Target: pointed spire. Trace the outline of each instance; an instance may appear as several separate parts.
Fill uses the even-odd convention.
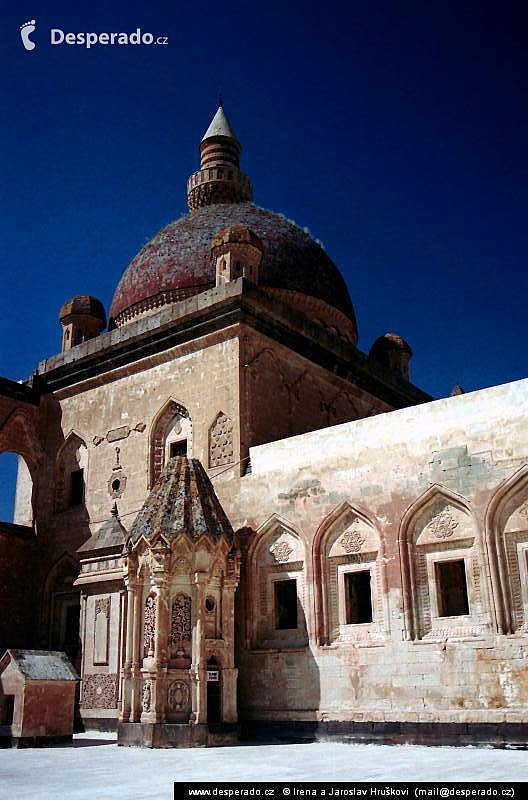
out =
[[[232,139],[238,143],[237,137],[229,120],[223,108],[220,97],[220,104],[208,128],[201,141],[203,142],[211,137],[221,136]]]
[[[251,202],[252,198],[251,180],[239,169],[241,147],[225,111],[220,96],[218,108],[200,143],[200,169],[188,179],[188,203],[191,210],[209,205],[232,203]]]

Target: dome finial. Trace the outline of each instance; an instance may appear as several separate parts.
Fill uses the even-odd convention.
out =
[[[219,97],[219,108],[223,108],[223,104],[222,95],[220,92]]]

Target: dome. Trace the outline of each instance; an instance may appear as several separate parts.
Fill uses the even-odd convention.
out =
[[[412,355],[412,349],[406,340],[398,334],[392,333],[387,333],[378,338],[373,344],[370,350],[369,355],[371,359],[397,373],[406,380],[409,380],[409,362]]]
[[[103,323],[103,328],[106,323],[106,313],[103,304],[96,297],[88,295],[77,295],[64,303],[59,312],[59,320],[62,322],[71,316],[88,316],[93,317],[99,320]]]
[[[407,353],[412,356],[412,350],[408,342],[398,334],[392,333],[387,333],[378,338],[371,347],[370,354],[374,359],[378,355],[390,351],[397,351]]]
[[[357,335],[354,311],[347,287],[337,267],[321,247],[310,235],[283,217],[249,203],[210,204],[196,209],[165,227],[144,246],[126,269],[116,289],[110,311],[111,326],[118,326],[148,310],[204,291],[215,285],[215,265],[211,257],[211,245],[215,236],[227,227],[244,226],[254,233],[262,242],[263,256],[259,271],[259,284],[270,289],[284,290],[316,299],[339,311],[345,318],[341,327],[348,329],[349,336],[355,343]]]
[[[115,292],[110,311],[110,328],[119,326],[152,310],[202,292],[216,286],[216,266],[210,249],[238,242],[262,249],[262,260],[258,268],[258,283],[290,305],[301,309],[321,324],[337,332],[357,344],[357,330],[353,306],[345,283],[338,269],[322,248],[310,235],[282,216],[253,205],[250,179],[239,169],[240,145],[221,103],[200,144],[200,169],[187,180],[189,213],[166,226],[143,247],[124,272]]]

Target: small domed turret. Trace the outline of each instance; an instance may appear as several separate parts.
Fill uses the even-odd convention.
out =
[[[400,335],[392,333],[386,333],[375,341],[370,350],[369,356],[375,361],[397,373],[406,380],[409,380],[409,362],[412,355],[412,350],[410,346]]]
[[[66,301],[59,312],[59,320],[63,328],[62,352],[69,350],[74,346],[99,335],[106,325],[106,313],[102,304],[97,298],[87,295],[78,295]]]
[[[257,235],[246,226],[242,225],[233,225],[220,230],[213,238],[211,246],[211,255],[216,267],[216,287],[240,277],[244,277],[258,284],[258,270],[262,257],[263,249],[261,241]]]

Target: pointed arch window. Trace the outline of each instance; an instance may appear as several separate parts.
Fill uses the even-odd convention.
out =
[[[77,434],[70,434],[60,451],[57,461],[56,470],[55,495],[55,511],[60,512],[80,506],[84,501],[86,477],[88,462],[88,451],[85,443]]]
[[[305,563],[305,547],[299,535],[289,526],[276,518],[272,518],[261,529],[250,554],[250,563],[254,584],[258,589],[253,598],[251,610],[251,628],[249,634],[254,648],[297,648],[306,646],[308,638]]]
[[[171,399],[162,409],[156,418],[152,427],[150,442],[150,457],[149,486],[152,487],[169,459],[181,455],[192,456],[192,424],[187,408]]]
[[[465,500],[441,486],[432,486],[404,515],[400,537],[404,583],[404,597],[408,598],[405,611],[407,633],[410,638],[430,640],[478,636],[490,629],[490,613],[486,575],[481,559],[482,547],[479,530]]]
[[[386,582],[381,541],[377,528],[364,512],[354,507],[348,502],[344,502],[330,513],[320,528],[316,536],[314,549],[318,578],[316,582],[317,624],[318,641],[322,644],[345,642],[359,642],[365,645],[383,642],[388,634],[388,609],[384,587]]]

